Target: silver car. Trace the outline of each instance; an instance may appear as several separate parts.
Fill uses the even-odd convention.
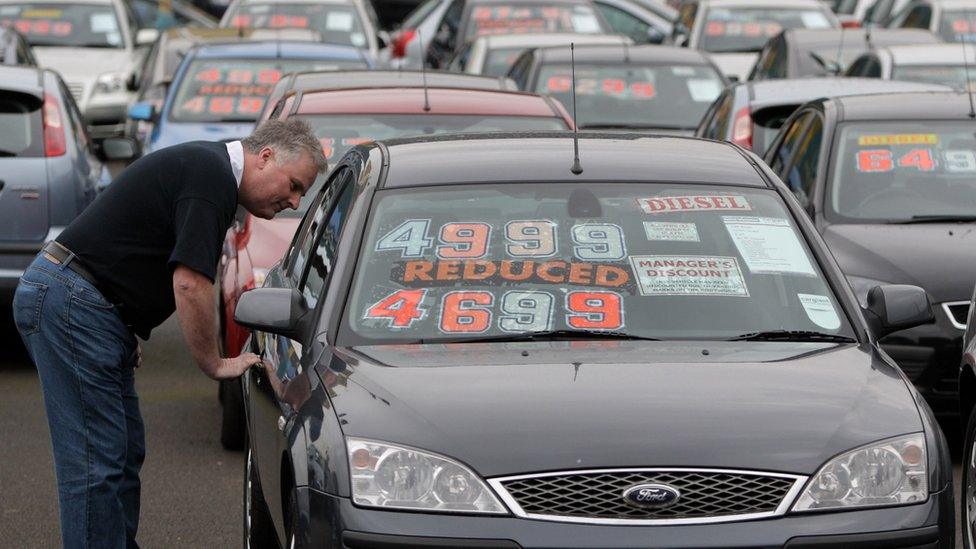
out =
[[[973,66],[971,49],[968,61],[964,54],[965,44],[954,43],[949,44],[904,45],[881,47],[864,54],[852,62],[846,73],[847,76],[859,76],[889,80],[894,79],[906,81],[922,82],[947,85],[963,91],[967,90],[972,82],[976,82],[976,66]]]
[[[63,0],[0,0],[0,24],[13,26],[27,37],[41,66],[52,69],[61,74],[90,126],[95,137],[120,135],[123,130],[127,108],[133,97],[128,84],[134,84],[133,75],[142,62],[148,45],[154,41],[158,33],[155,29],[138,30],[134,15],[123,0],[88,0],[67,2]]]
[[[487,76],[505,76],[514,61],[525,50],[542,47],[559,46],[566,46],[572,43],[579,45],[614,45],[633,44],[632,40],[624,36],[614,35],[589,35],[569,33],[541,33],[533,34],[489,35],[480,37],[462,47],[452,60],[448,63],[447,70]]]

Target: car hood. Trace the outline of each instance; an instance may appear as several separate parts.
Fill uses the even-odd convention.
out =
[[[889,283],[916,285],[926,289],[935,302],[970,300],[976,275],[976,254],[971,252],[976,244],[976,224],[931,224],[909,225],[841,224],[827,226],[822,234],[845,274],[869,278]]]
[[[95,78],[104,73],[117,72],[128,72],[132,67],[133,61],[131,52],[125,49],[105,48],[34,47],[34,52],[40,66],[52,69],[60,73],[66,82],[83,82]]]
[[[301,217],[277,217],[271,220],[267,220],[249,215],[249,230],[247,234],[246,249],[253,268],[269,269],[277,263],[284,255],[301,221]]]
[[[338,384],[330,384],[331,400],[345,435],[410,445],[459,459],[487,477],[536,471],[629,466],[681,466],[720,467],[813,474],[830,456],[879,439],[923,430],[918,410],[902,376],[867,346],[814,343],[573,341],[551,342],[376,346],[338,349],[328,368],[341,370]]]
[[[708,54],[723,73],[729,77],[737,77],[739,81],[745,81],[759,57],[759,53],[748,52],[744,53],[714,53]]]
[[[150,152],[162,148],[186,142],[199,140],[216,141],[230,141],[249,136],[254,127],[254,123],[187,123],[167,121],[155,128],[152,140],[146,152]]]

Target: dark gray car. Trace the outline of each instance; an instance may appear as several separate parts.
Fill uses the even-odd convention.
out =
[[[100,187],[110,183],[109,175],[100,158],[122,159],[132,155],[131,142],[119,139],[108,139],[99,145],[98,155],[78,108],[63,81],[55,72],[29,67],[0,67],[0,301],[9,303],[20,276],[46,241],[52,239],[92,201]]]

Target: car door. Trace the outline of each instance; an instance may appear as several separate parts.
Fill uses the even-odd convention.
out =
[[[258,353],[264,361],[265,369],[252,369],[254,383],[248,397],[252,432],[251,449],[255,459],[269,511],[280,533],[284,533],[283,498],[281,487],[281,466],[283,453],[289,445],[285,437],[290,420],[297,410],[297,403],[289,400],[288,386],[301,376],[307,375],[303,360],[303,346],[315,333],[302,334],[301,340],[265,333],[255,339]],[[309,211],[310,222],[300,230],[291,265],[278,285],[298,290],[308,311],[316,310],[334,261],[334,252],[350,205],[354,190],[352,169],[341,168],[327,185],[318,207]]]

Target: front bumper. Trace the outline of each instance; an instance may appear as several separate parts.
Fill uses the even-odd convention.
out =
[[[789,515],[772,519],[715,524],[672,526],[616,526],[572,524],[515,518],[510,516],[489,517],[382,511],[354,507],[349,499],[329,495],[304,487],[298,489],[301,531],[296,533],[296,547],[330,547],[352,549],[367,547],[401,548],[412,547],[479,547],[483,548],[554,547],[659,547],[688,548],[692,547],[753,548],[757,547],[816,548],[825,547],[950,548],[954,546],[952,485],[950,485],[920,505],[838,512]]]

